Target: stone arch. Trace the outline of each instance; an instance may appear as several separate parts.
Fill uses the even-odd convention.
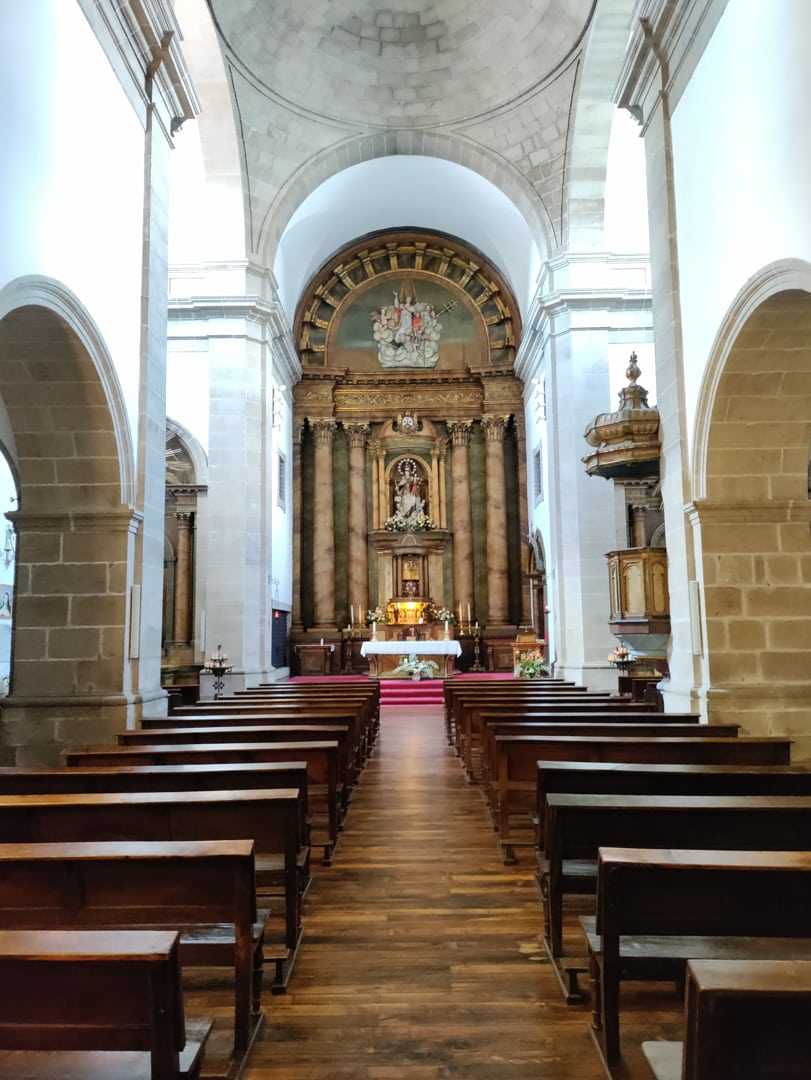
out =
[[[811,757],[811,676],[807,661],[811,638],[811,543],[807,492],[808,454],[811,441],[811,267],[793,260],[766,268],[744,287],[718,336],[702,393],[695,436],[695,488],[702,494],[693,505],[703,589],[708,714],[712,720],[735,715],[748,731],[793,735],[796,757]]]
[[[99,331],[75,296],[54,280],[33,277],[16,280],[0,293],[0,392],[7,412],[19,482],[20,507],[10,515],[17,531],[15,633],[11,690],[3,711],[2,736],[4,761],[16,763],[53,763],[63,745],[77,738],[75,724],[80,725],[81,739],[102,738],[127,721],[129,594],[138,518],[132,507],[135,480],[130,432],[116,373]]]
[[[298,206],[323,183],[341,171],[361,162],[388,156],[415,156],[433,157],[459,164],[493,183],[519,210],[544,257],[554,248],[555,231],[547,209],[537,193],[519,171],[502,157],[472,141],[452,132],[390,130],[353,136],[314,155],[279,190],[262,223],[257,244],[260,258],[264,265],[272,266],[280,239]]]

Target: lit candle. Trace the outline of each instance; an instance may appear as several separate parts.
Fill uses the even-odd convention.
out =
[[[471,619],[471,607],[470,602],[468,602],[467,607],[468,620],[468,624],[470,627]]]
[[[458,618],[461,629],[462,621],[462,606],[460,602],[458,609]]]
[[[350,626],[354,628],[354,605],[350,605]]]

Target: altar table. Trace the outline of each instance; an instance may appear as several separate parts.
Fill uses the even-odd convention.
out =
[[[365,641],[361,647],[361,655],[370,661],[369,677],[378,678],[383,674],[391,675],[391,667],[396,667],[400,657],[411,655],[422,657],[431,656],[445,656],[445,668],[443,674],[450,677],[453,673],[454,659],[461,655],[461,645],[456,639],[442,640]],[[397,657],[396,661],[384,672],[385,663],[377,658],[386,656]]]

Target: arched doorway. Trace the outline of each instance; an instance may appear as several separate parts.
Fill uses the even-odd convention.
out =
[[[19,484],[19,508],[7,515],[13,522],[17,539],[12,680],[2,711],[2,761],[8,765],[56,764],[62,747],[72,741],[102,741],[127,724],[134,705],[130,669],[130,592],[138,518],[123,498],[132,488],[129,436],[112,367],[95,330],[71,296],[54,283],[39,282],[17,291],[36,298],[11,309],[0,320],[0,391],[8,420],[5,449],[16,465]]]
[[[705,497],[695,500],[694,515],[703,582],[704,626],[704,673],[709,720],[733,719],[755,734],[791,734],[795,739],[794,758],[811,758],[811,544],[808,472],[811,429],[811,292],[789,287],[763,300],[742,323],[718,376],[708,410],[703,456]]]

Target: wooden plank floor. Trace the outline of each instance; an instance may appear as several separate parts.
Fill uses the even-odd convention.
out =
[[[265,995],[266,1021],[249,1056],[242,1080],[425,1080],[442,1076],[471,1080],[595,1080],[606,1075],[589,1033],[589,1006],[567,1006],[540,944],[541,909],[530,863],[505,868],[479,791],[466,783],[457,759],[446,745],[440,710],[424,709],[417,715],[391,710],[382,719],[378,745],[365,770],[331,869],[314,865],[315,878],[304,907],[304,940],[286,996]],[[627,1064],[615,1075],[632,1080],[649,1076],[638,1048],[641,1040],[661,1033],[660,1017],[645,1013],[646,1025],[624,1024]],[[677,1004],[669,987],[661,1000],[671,1013]]]

